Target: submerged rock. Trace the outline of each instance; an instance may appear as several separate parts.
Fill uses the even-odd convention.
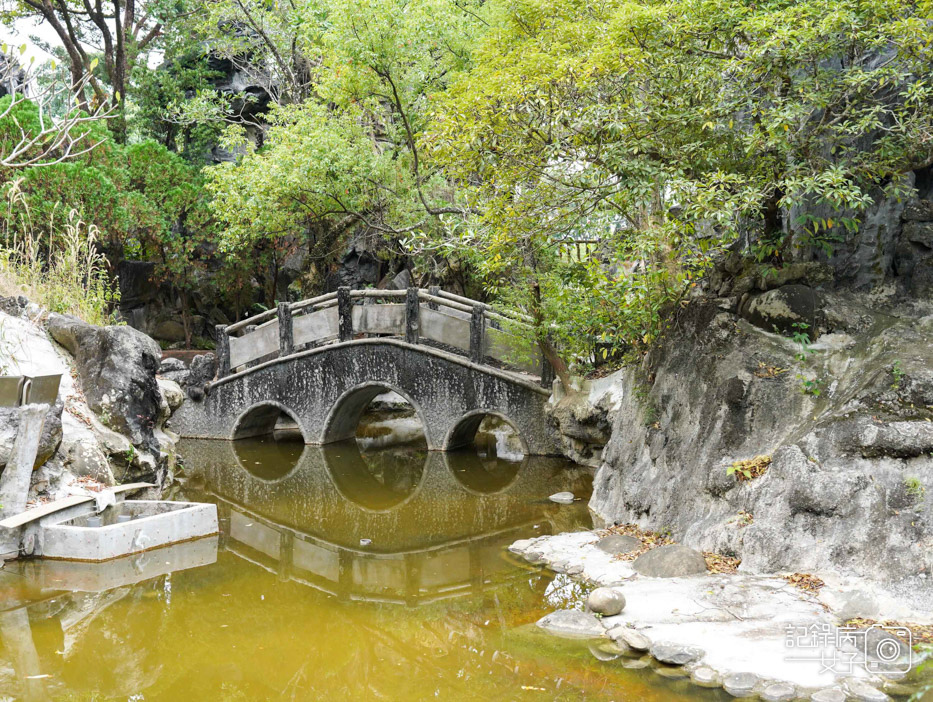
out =
[[[704,573],[707,569],[705,560],[702,554],[690,548],[677,544],[672,544],[653,549],[641,555],[634,561],[633,566],[636,572],[642,575],[653,577],[679,577]]]
[[[625,607],[626,601],[624,595],[618,588],[606,587],[599,587],[592,591],[587,598],[587,608],[594,613],[608,616],[618,615]]]
[[[595,638],[604,636],[604,628],[593,614],[576,610],[559,610],[545,616],[536,623],[538,627],[556,635],[569,638]]]
[[[788,702],[797,698],[797,691],[795,687],[788,683],[773,683],[768,685],[761,691],[760,696],[764,702]]]

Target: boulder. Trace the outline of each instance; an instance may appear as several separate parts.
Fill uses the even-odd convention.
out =
[[[568,638],[596,638],[604,635],[604,629],[600,622],[593,614],[575,610],[559,610],[545,616],[536,623],[538,627],[556,635]]]
[[[634,570],[641,575],[652,577],[679,577],[705,573],[707,569],[705,559],[701,553],[679,544],[671,544],[650,550],[638,557],[633,563]]]
[[[217,367],[216,359],[213,353],[208,353],[196,356],[191,360],[186,381],[188,395],[193,399],[200,400],[203,396],[204,390],[204,386],[216,377]]]
[[[625,535],[614,534],[601,539],[596,543],[596,547],[602,551],[611,554],[627,554],[642,548],[643,544],[640,540],[634,537]]]
[[[697,661],[701,659],[705,653],[702,649],[696,647],[667,642],[656,642],[651,646],[650,651],[651,655],[659,661],[672,665],[686,665]]]
[[[590,611],[605,616],[613,616],[619,614],[625,607],[626,601],[624,596],[620,589],[611,587],[599,587],[592,591],[587,598],[587,606]]]
[[[155,376],[160,364],[161,351],[155,341],[144,334],[128,326],[96,327],[69,316],[52,313],[49,318],[49,331],[53,338],[72,353],[80,383],[90,408],[110,427],[128,436],[134,445],[143,446],[158,453],[158,445],[154,438],[154,429],[159,417],[161,397]]]
[[[740,307],[739,314],[749,322],[769,332],[778,332],[782,334],[791,334],[800,329],[799,325],[806,325],[806,331],[811,338],[815,337],[816,328],[821,320],[821,312],[825,305],[819,292],[805,285],[791,284],[774,289],[753,297]]]
[[[180,322],[174,319],[163,319],[155,324],[151,329],[153,338],[163,340],[169,342],[185,341],[185,332],[184,325]]]
[[[159,377],[157,380],[158,386],[162,394],[165,399],[170,411],[173,412],[183,403],[185,396],[179,384],[171,380]]]
[[[62,423],[63,403],[59,400],[49,408],[44,423],[34,468],[38,468],[51,458],[61,443],[63,434]],[[5,467],[10,457],[18,430],[20,418],[20,408],[5,408],[0,408],[0,469]]]

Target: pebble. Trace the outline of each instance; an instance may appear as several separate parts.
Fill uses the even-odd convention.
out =
[[[573,503],[574,499],[573,493],[569,492],[561,492],[550,495],[548,499],[553,502],[560,504],[569,504]]]
[[[656,642],[650,648],[650,653],[658,660],[662,662],[674,665],[684,665],[699,660],[704,655],[704,651],[696,647],[688,646],[665,642]]]
[[[764,702],[787,702],[797,698],[796,688],[792,685],[787,683],[772,683],[764,688],[759,695]]]
[[[757,675],[750,673],[734,673],[727,676],[723,679],[723,687],[726,692],[734,697],[742,698],[750,696],[753,690],[758,683],[759,679]]]

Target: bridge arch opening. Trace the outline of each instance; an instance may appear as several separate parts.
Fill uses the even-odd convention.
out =
[[[386,512],[394,510],[409,501],[421,487],[426,470],[427,450],[399,452],[390,450],[362,452],[357,441],[349,440],[321,447],[326,469],[336,489],[344,499],[367,511],[374,512]]]
[[[372,382],[360,385],[344,393],[335,403],[326,419],[322,443],[326,444],[355,439],[361,451],[367,453],[382,450],[421,450],[428,449],[427,434],[421,411],[404,392],[383,383]]]
[[[270,401],[253,405],[237,418],[232,436],[234,452],[241,467],[255,477],[269,481],[279,480],[289,474],[298,463],[305,449],[305,439],[297,417],[281,403]]]
[[[529,454],[527,445],[512,421],[500,413],[486,410],[478,410],[464,415],[450,430],[445,442],[445,451],[470,451],[486,459],[498,459],[510,462],[520,462]]]

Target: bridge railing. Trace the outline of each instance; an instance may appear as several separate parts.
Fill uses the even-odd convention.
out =
[[[528,317],[520,314],[501,314],[485,304],[435,288],[394,290],[353,290],[343,287],[334,292],[294,303],[282,302],[275,308],[228,326],[218,325],[217,330],[218,378],[260,362],[289,356],[298,351],[330,343],[347,342],[364,335],[371,337],[388,336],[403,337],[407,343],[436,345],[464,356],[479,364],[492,363],[540,378],[543,386],[548,387],[553,379],[553,372],[537,347]]]

